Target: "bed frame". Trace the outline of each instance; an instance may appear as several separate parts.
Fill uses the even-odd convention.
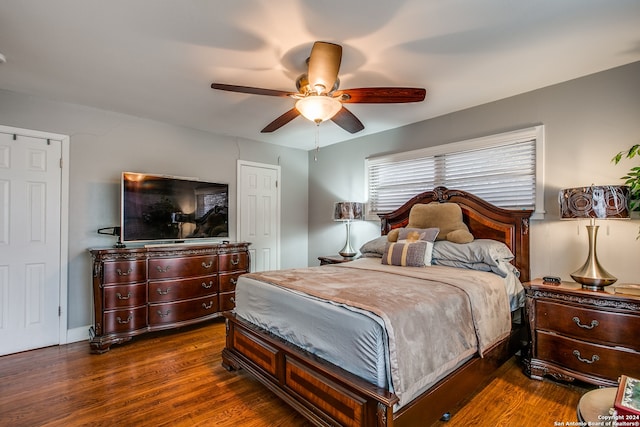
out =
[[[475,356],[424,393],[394,413],[393,406],[399,401],[395,395],[364,380],[289,343],[282,339],[235,316],[234,312],[225,312],[227,330],[226,345],[222,353],[223,366],[230,371],[241,367],[317,426],[356,426],[399,427],[431,424],[457,408],[464,399],[479,389],[499,366],[511,357],[519,349],[524,322],[513,327],[511,336],[493,346],[482,358]],[[530,210],[507,210],[496,207],[477,197],[463,191],[440,187],[415,196],[394,212],[380,215],[382,235],[395,228],[406,226],[411,206],[421,203],[439,202],[457,203],[462,209],[464,220],[475,237],[492,239],[504,242],[515,255],[514,264],[520,272],[520,281],[528,281],[530,276],[529,255],[529,224]]]

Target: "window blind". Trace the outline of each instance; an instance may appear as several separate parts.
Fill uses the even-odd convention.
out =
[[[485,137],[480,145],[476,140],[452,144],[449,152],[445,145],[432,149],[367,159],[366,170],[368,200],[367,205],[367,214],[371,217],[378,213],[390,212],[398,208],[413,196],[439,186],[467,191],[495,205],[510,209],[536,209],[537,183],[536,175],[539,171],[536,154],[539,138],[528,134],[523,136],[519,133],[510,138],[501,135],[496,137],[494,142]],[[435,154],[423,154],[432,150]]]

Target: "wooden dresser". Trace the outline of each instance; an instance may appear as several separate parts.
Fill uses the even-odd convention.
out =
[[[546,374],[560,380],[571,381],[577,379],[601,386],[617,386],[618,377],[623,374],[640,378],[640,296],[615,293],[615,284],[602,291],[584,290],[579,283],[565,282],[554,284],[537,279],[524,284],[526,295],[526,307],[531,335],[529,353],[524,367],[531,378],[540,379]]]
[[[101,249],[91,249],[93,268],[94,325],[90,331],[92,352],[99,353],[107,352],[112,344],[125,342],[137,335],[151,331],[174,328],[200,322],[220,316],[222,312],[234,308],[235,284],[238,276],[249,271],[250,261],[248,249],[249,243],[232,243],[228,244],[208,244],[159,246],[143,248]]]

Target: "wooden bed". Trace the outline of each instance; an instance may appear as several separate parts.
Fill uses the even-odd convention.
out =
[[[226,312],[227,331],[226,346],[222,352],[223,366],[229,370],[242,368],[258,380],[316,425],[323,426],[343,425],[348,426],[406,426],[429,425],[457,408],[463,400],[480,387],[496,369],[518,350],[525,323],[513,324],[511,336],[494,345],[482,358],[477,355],[412,401],[395,412],[392,407],[399,401],[395,395],[305,351],[236,316],[233,312]],[[410,208],[415,204],[435,202],[457,203],[461,207],[464,220],[474,237],[497,240],[506,244],[515,256],[513,263],[520,272],[520,281],[528,281],[530,276],[529,257],[529,220],[532,210],[507,210],[496,207],[466,192],[439,187],[414,197],[393,213],[381,215],[381,231],[384,236],[392,229],[407,226]]]

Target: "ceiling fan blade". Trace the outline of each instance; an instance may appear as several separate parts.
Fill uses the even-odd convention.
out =
[[[333,96],[339,98],[344,103],[401,103],[420,102],[424,100],[426,95],[426,90],[422,88],[383,87],[374,87],[370,88],[363,88],[340,90],[334,92]]]
[[[315,42],[310,54],[308,68],[308,79],[311,90],[320,93],[327,93],[331,91],[338,77],[342,54],[342,47],[336,44],[324,42]]]
[[[261,133],[268,133],[273,132],[281,127],[285,125],[295,118],[299,116],[300,114],[296,108],[293,108],[280,116],[270,123],[265,128],[261,130]]]
[[[343,106],[333,117],[331,120],[339,126],[345,130],[353,134],[358,132],[364,129],[364,125],[362,123],[353,113],[348,110]]]
[[[252,87],[225,84],[217,83],[212,83],[210,88],[215,89],[243,93],[261,95],[283,97],[288,97],[294,93],[284,91]]]

